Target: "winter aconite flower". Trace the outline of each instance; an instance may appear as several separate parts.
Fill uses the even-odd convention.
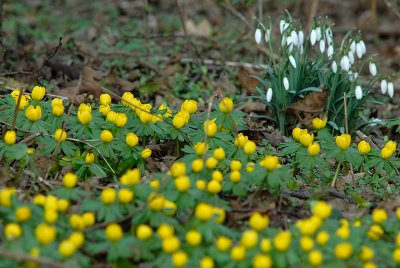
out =
[[[369,143],[364,140],[363,140],[361,141],[360,141],[357,147],[359,152],[361,153],[359,154],[368,154],[370,152],[371,148]]]
[[[148,148],[146,148],[142,150],[141,153],[141,157],[144,159],[146,159],[150,157],[152,153],[152,150]]]
[[[103,204],[108,205],[113,204],[115,202],[116,198],[116,193],[115,189],[111,188],[104,188],[101,193],[101,199],[103,203]]]
[[[281,231],[275,236],[273,241],[275,249],[278,251],[282,252],[286,252],[289,248],[291,243],[291,233],[288,231]]]
[[[135,147],[138,144],[139,140],[138,136],[135,133],[131,132],[126,135],[126,141],[127,145],[131,147]]]
[[[65,174],[63,178],[63,183],[66,188],[74,188],[77,183],[78,177],[73,173],[69,172]]]
[[[313,267],[317,267],[321,265],[323,261],[323,256],[320,250],[314,250],[309,253],[309,262]]]
[[[344,242],[338,244],[335,249],[335,254],[336,258],[344,260],[349,259],[353,252],[353,248],[352,245],[348,242]]]
[[[208,120],[204,122],[204,133],[209,137],[214,137],[217,132],[218,128],[215,122],[216,119],[212,119],[214,120]]]
[[[200,245],[202,241],[202,237],[201,233],[196,230],[190,230],[190,231],[186,233],[185,239],[188,244],[194,247],[198,246]]]
[[[22,229],[19,224],[15,223],[9,223],[5,225],[4,231],[4,235],[7,240],[14,240],[18,238],[22,235]]]
[[[4,137],[4,141],[7,145],[11,145],[15,144],[16,140],[16,132],[13,130],[9,130],[5,133]]]
[[[41,224],[37,226],[35,230],[35,236],[41,245],[47,245],[53,242],[56,238],[57,233],[57,229],[53,226],[46,224]]]
[[[37,105],[38,106],[29,105],[25,112],[25,114],[26,118],[32,122],[36,122],[37,121],[41,118],[42,112],[41,107]]]
[[[109,240],[114,243],[119,241],[122,237],[123,236],[123,232],[121,227],[119,224],[113,223],[108,225],[107,226],[105,230],[105,234],[108,240]]]
[[[312,124],[314,128],[318,130],[323,128],[325,127],[327,122],[327,118],[325,116],[322,120],[319,118],[315,118],[312,120]]]
[[[78,110],[77,115],[78,119],[81,124],[86,125],[90,123],[92,119],[92,115],[90,111],[86,110],[81,110],[83,111]]]
[[[95,157],[93,153],[87,153],[85,157],[85,163],[89,165],[93,163],[95,159]]]
[[[56,142],[60,142],[60,143],[65,141],[67,138],[67,133],[62,129],[57,129],[54,135],[54,140],[55,138]]]
[[[108,130],[103,130],[100,135],[100,139],[104,142],[108,143],[112,141],[113,139],[113,134]]]
[[[33,100],[39,101],[42,100],[45,94],[46,89],[44,88],[46,87],[36,86],[35,86],[32,91],[31,95]]]
[[[309,155],[311,156],[315,156],[319,154],[320,150],[320,145],[317,143],[316,142],[312,143],[310,146],[309,144],[308,151]]]
[[[385,221],[386,221],[388,217],[386,211],[384,209],[376,208],[372,213],[372,218],[374,222],[375,223],[380,224]]]
[[[111,96],[108,94],[101,94],[99,100],[100,98],[100,101],[101,105],[109,105],[111,102]]]
[[[213,216],[213,207],[210,205],[206,203],[200,203],[196,206],[195,211],[195,215],[198,219],[202,221],[206,221],[212,218]]]
[[[142,224],[138,226],[136,230],[136,237],[140,240],[146,240],[150,238],[152,236],[153,232],[153,231],[150,226],[149,226],[145,224]]]
[[[70,240],[63,240],[59,245],[58,251],[61,256],[65,258],[69,258],[70,257],[75,253],[77,249],[74,243]]]
[[[174,266],[174,267],[179,268],[185,267],[189,259],[188,255],[184,252],[183,251],[180,251],[173,253],[172,258],[172,262]]]
[[[185,111],[190,114],[192,114],[196,113],[197,109],[197,102],[194,100],[185,100],[181,106],[181,110]]]
[[[220,102],[219,107],[220,111],[223,113],[228,114],[232,112],[233,108],[233,102],[231,98],[226,97]]]
[[[351,143],[351,136],[348,134],[341,134],[341,135],[336,137],[336,142],[337,146],[343,150],[345,150],[349,148]]]

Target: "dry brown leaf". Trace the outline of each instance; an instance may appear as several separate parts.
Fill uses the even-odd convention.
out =
[[[258,71],[253,70],[249,69],[240,69],[238,75],[239,82],[241,87],[246,90],[246,92],[250,95],[252,95],[256,93],[257,92],[256,87],[257,86],[259,85],[259,81],[251,76],[254,75],[260,75],[260,72]]]
[[[185,21],[185,25],[186,29],[188,35],[204,37],[210,37],[212,32],[212,31],[210,23],[206,20],[205,19],[200,22],[200,23],[196,25],[191,19],[189,19]]]

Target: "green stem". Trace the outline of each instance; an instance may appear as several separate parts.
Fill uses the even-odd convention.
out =
[[[336,182],[338,174],[340,169],[341,163],[338,164],[338,165],[333,179],[331,185],[332,188],[335,187]]]

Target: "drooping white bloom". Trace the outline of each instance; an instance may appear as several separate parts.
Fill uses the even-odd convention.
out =
[[[358,77],[358,72],[354,72],[354,73],[351,71],[348,72],[350,82],[351,81],[355,81]]]
[[[341,69],[345,71],[349,71],[350,67],[350,61],[348,56],[343,56],[340,63],[341,67]]]
[[[283,33],[285,24],[286,24],[285,20],[280,20],[280,33]]]
[[[267,29],[265,32],[264,38],[266,43],[268,43],[270,39],[271,31],[271,29]]]
[[[388,89],[388,84],[386,80],[385,79],[381,81],[381,90],[382,94],[386,94],[386,93]]]
[[[377,73],[377,68],[375,63],[371,62],[369,64],[369,70],[372,76],[375,76]]]
[[[356,86],[355,91],[355,95],[357,100],[360,100],[363,96],[363,94],[361,86],[357,85],[359,86]]]
[[[325,49],[325,40],[323,39],[321,39],[319,43],[319,48],[321,53],[324,53]]]
[[[393,82],[389,82],[387,86],[387,90],[390,97],[393,98],[394,94],[394,86]]]
[[[351,52],[354,54],[356,51],[356,44],[354,40],[353,40],[350,46]]]
[[[355,58],[354,60],[354,55],[350,50],[348,54],[349,60],[351,65],[354,64]]]
[[[289,90],[289,81],[287,77],[284,77],[283,79],[283,83],[285,90]]]
[[[262,32],[260,28],[257,28],[255,32],[255,40],[257,44],[260,44],[262,40]]]
[[[366,46],[363,40],[361,40],[360,43],[362,50],[362,51],[363,56],[366,52]]]
[[[315,29],[313,29],[310,34],[310,42],[313,47],[316,42],[317,40],[317,34]]]
[[[304,44],[304,33],[301,29],[298,34],[298,41],[300,46]]]
[[[332,45],[333,41],[333,34],[331,28],[327,28],[325,32],[325,38],[327,42],[328,45]]]
[[[271,102],[273,94],[272,88],[268,88],[267,92],[266,93],[266,99],[268,103]]]
[[[329,45],[328,49],[327,50],[327,55],[329,59],[331,59],[333,55],[334,51],[334,49],[332,45]]]
[[[362,55],[363,57],[363,52],[361,43],[360,42],[356,44],[356,53],[358,58],[361,59]]]
[[[332,64],[332,70],[335,74],[337,71],[337,65],[336,61],[333,61]]]
[[[293,56],[291,54],[289,57],[289,60],[293,67],[296,68],[296,62]]]
[[[320,41],[322,37],[322,35],[321,28],[319,27],[316,28],[317,41]]]
[[[294,46],[297,46],[299,42],[298,40],[298,36],[297,32],[293,30],[291,33],[291,38]]]
[[[291,37],[292,36],[290,36],[286,38],[286,44],[288,48],[288,49],[291,53],[293,49],[293,41]]]

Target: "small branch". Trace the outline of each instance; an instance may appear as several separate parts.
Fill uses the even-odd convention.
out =
[[[2,247],[0,247],[0,256],[4,258],[12,259],[18,262],[27,262],[27,261],[31,262],[35,262],[44,266],[55,268],[66,268],[69,267],[61,263],[47,258],[41,257],[34,257],[27,254],[23,252],[18,252],[10,251]]]
[[[379,148],[372,140],[369,136],[365,135],[364,133],[359,130],[357,130],[356,133],[360,138],[367,141],[374,149],[378,150]]]

